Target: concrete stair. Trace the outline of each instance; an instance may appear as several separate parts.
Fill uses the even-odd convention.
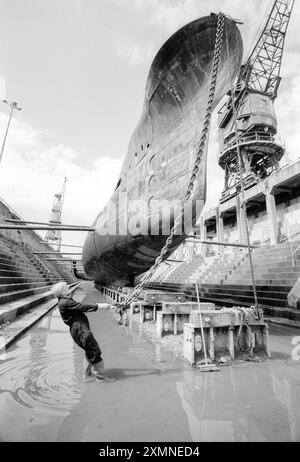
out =
[[[30,271],[37,272],[45,277],[50,276],[50,280],[55,274],[57,280],[64,280],[69,283],[73,283],[76,279],[73,274],[65,269],[61,264],[55,262],[51,262],[41,257],[34,254],[35,249],[21,246],[7,239],[0,238],[0,268],[7,270],[20,269],[24,273]]]
[[[184,291],[191,300],[196,300],[195,283],[197,282],[199,287],[201,300],[214,303],[220,306],[231,306],[235,305],[246,306],[251,306],[254,302],[251,273],[247,251],[226,251],[223,255],[208,258],[204,260],[199,257],[190,265],[183,263],[171,276],[159,281],[159,288],[172,291]],[[252,253],[255,280],[259,304],[263,306],[265,314],[272,317],[287,319],[292,322],[300,322],[300,312],[288,306],[287,301],[287,295],[300,276],[300,250],[295,256],[293,265],[289,241],[279,245],[255,249]],[[158,288],[155,281],[151,281],[149,288]],[[293,245],[295,249],[300,242],[295,241]]]
[[[51,291],[48,286],[46,291],[39,294],[28,296],[28,293],[24,298],[20,298],[0,306],[0,352],[8,348],[12,344],[34,324],[57,305],[57,300]],[[73,292],[77,288],[79,283],[76,282],[69,285],[70,291]]]
[[[290,327],[300,327],[300,311],[287,306],[286,299],[283,303],[283,297],[287,296],[287,292],[280,292],[276,293],[271,291],[270,287],[260,287],[258,291],[259,300],[262,306],[265,316],[269,316],[270,320],[275,319],[280,320],[280,324],[287,325]],[[209,284],[206,291],[200,284],[200,298],[202,302],[209,302],[214,303],[217,307],[248,306],[253,306],[252,286],[234,286],[233,290],[229,287],[227,292],[218,292],[219,285],[214,290]],[[157,289],[176,292],[180,291],[185,293],[189,301],[197,302],[197,297],[195,287],[190,285],[177,283],[158,283],[148,283],[148,289]],[[285,324],[283,320],[288,320]]]
[[[26,307],[32,297],[42,297],[49,292],[49,288],[57,282],[63,280],[70,284],[74,283],[76,279],[71,273],[55,265],[51,261],[49,265],[38,258],[34,254],[34,249],[26,248],[0,235],[0,308],[1,312],[5,311],[7,306],[10,311],[11,304],[20,302],[26,312]],[[17,312],[22,312],[22,309],[17,305],[18,309]]]

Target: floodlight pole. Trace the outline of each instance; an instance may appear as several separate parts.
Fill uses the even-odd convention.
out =
[[[9,103],[7,100],[3,100],[4,103],[9,105],[11,108],[10,114],[7,127],[6,130],[2,146],[0,156],[0,163],[1,163],[5,146],[8,133],[12,117],[13,113],[15,109],[21,112],[22,108],[18,106],[18,103],[14,101]]]

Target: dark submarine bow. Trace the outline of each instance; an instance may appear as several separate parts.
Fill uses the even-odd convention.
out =
[[[148,270],[153,264],[165,242],[179,205],[185,194],[197,153],[199,137],[202,127],[209,87],[214,50],[217,24],[217,16],[213,14],[192,22],[179,29],[160,49],[151,66],[147,81],[143,108],[140,120],[131,138],[128,149],[115,190],[108,204],[99,214],[93,224],[95,232],[89,232],[83,248],[82,259],[84,271],[98,283],[132,284],[136,276]],[[214,108],[228,91],[240,68],[243,50],[241,35],[234,21],[225,17],[224,31],[214,103]],[[200,215],[206,199],[207,148],[202,158],[191,202],[190,216],[174,240],[166,258],[182,243],[195,224]]]

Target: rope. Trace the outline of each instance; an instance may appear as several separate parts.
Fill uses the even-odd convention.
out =
[[[126,298],[121,302],[121,306],[124,310],[134,299],[138,297],[155,272],[170,248],[177,228],[181,223],[182,218],[184,214],[184,209],[187,202],[191,197],[194,188],[207,138],[213,109],[213,105],[217,80],[218,71],[223,41],[225,19],[225,15],[221,11],[218,15],[214,54],[212,69],[210,86],[204,121],[197,154],[194,166],[186,193],[183,199],[178,213],[174,222],[174,224],[164,246],[161,251],[154,264],[148,271],[141,282],[136,287],[134,291]]]

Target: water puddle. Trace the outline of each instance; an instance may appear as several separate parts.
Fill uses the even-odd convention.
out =
[[[300,360],[296,361],[291,355],[293,338],[291,331],[279,329],[270,330],[272,359],[261,363],[245,363],[223,368],[217,373],[203,373],[189,367],[178,357],[159,343],[150,343],[141,326],[134,322],[127,327],[117,327],[115,318],[108,312],[91,315],[92,328],[103,347],[105,360],[115,380],[107,384],[84,383],[82,377],[83,353],[72,341],[67,327],[63,324],[58,311],[54,310],[36,325],[4,354],[0,358],[0,441],[158,441],[300,441]]]
[[[0,366],[0,407],[1,411],[0,424],[0,439],[7,440],[17,440],[18,436],[25,441],[27,437],[17,432],[22,428],[26,434],[26,421],[29,427],[35,426],[39,434],[38,426],[48,424],[55,418],[64,418],[76,405],[80,399],[80,374],[76,375],[76,369],[70,366],[74,361],[74,348],[66,327],[62,323],[58,312],[54,312],[44,318],[30,330],[28,334],[10,348],[6,353],[1,355]],[[44,436],[48,440],[47,432]]]

